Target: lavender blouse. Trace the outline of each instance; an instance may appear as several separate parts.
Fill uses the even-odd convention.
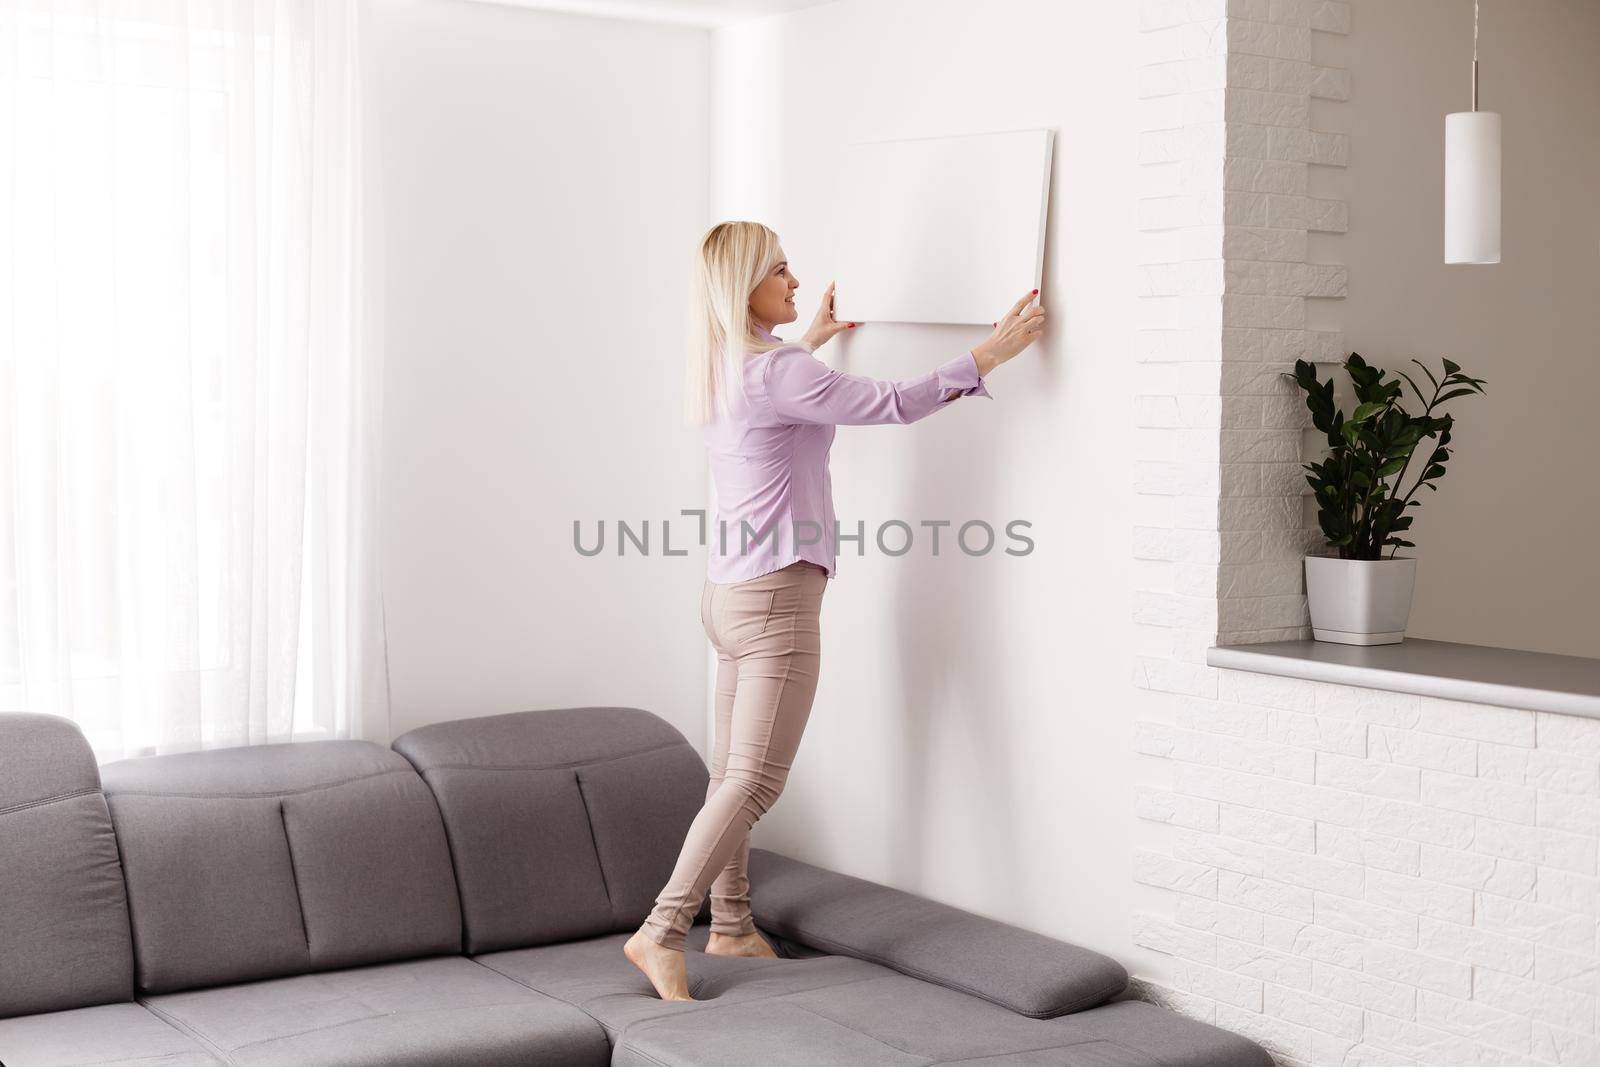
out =
[[[837,425],[910,424],[948,406],[958,394],[989,396],[970,350],[919,377],[898,381],[879,380],[835,371],[816,359],[804,344],[789,343],[768,352],[747,355],[744,365],[745,395],[732,397],[733,417],[719,417],[703,431],[711,463],[717,506],[708,530],[708,579],[717,585],[746,581],[804,559],[820,565],[834,578],[840,533],[853,538],[859,529],[837,530],[831,492],[829,453]],[[755,332],[774,342],[779,339],[757,326]]]

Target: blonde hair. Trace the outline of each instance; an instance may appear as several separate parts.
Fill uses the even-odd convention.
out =
[[[733,390],[743,391],[744,361],[748,353],[759,353],[779,348],[785,343],[757,336],[749,316],[749,299],[754,289],[778,262],[781,249],[778,235],[764,224],[748,221],[726,221],[715,225],[700,238],[692,267],[687,347],[687,367],[684,413],[687,422],[703,425],[712,421],[718,413],[730,416]],[[728,344],[730,338],[742,339],[742,344]]]

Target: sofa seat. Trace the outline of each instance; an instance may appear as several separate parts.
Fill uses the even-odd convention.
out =
[[[143,1007],[132,1003],[119,1003],[0,1019],[0,1058],[7,1067],[84,1067],[115,1062],[140,1067],[214,1067],[221,1062],[203,1047]]]
[[[141,1003],[226,1061],[241,1067],[295,1067],[379,1065],[524,1065],[534,1062],[605,1065],[611,1053],[605,1031],[578,1008],[520,985],[464,957],[441,957],[267,980],[142,998]]]
[[[1128,1000],[1053,1019],[1031,1019],[977,997],[895,973],[744,1002],[729,1002],[691,1018],[664,1016],[633,1022],[617,1040],[612,1062],[619,1067],[711,1067],[758,1063],[765,1067],[809,1067],[820,1062],[843,1067],[924,1067],[940,1063],[993,1067],[1271,1067],[1271,1060],[1259,1047],[1241,1037],[1150,1004]]]
[[[848,983],[896,973],[880,965],[843,956],[821,955],[800,959],[736,958],[705,955],[709,926],[703,923],[692,926],[687,936],[686,968],[692,1002],[661,1000],[646,977],[626,959],[621,948],[633,931],[474,957],[476,961],[529,988],[579,1008],[605,1029],[613,1044],[632,1024],[664,1017],[686,1017],[715,1007]]]
[[[703,954],[710,927],[698,923],[689,930],[686,962],[692,1002],[663,1002],[621,951],[631,932],[477,957],[479,962],[523,984],[582,1009],[605,1027],[614,1046],[612,1063],[632,1067],[713,1067],[758,1063],[765,1067],[831,1065],[863,1067],[965,1063],[1010,1067],[1271,1067],[1261,1048],[1236,1035],[1139,1001],[1122,1001],[1051,1019],[1034,1019],[984,999],[915,978],[875,963],[841,955],[821,954],[768,935],[781,952],[803,950],[801,958],[727,958]]]

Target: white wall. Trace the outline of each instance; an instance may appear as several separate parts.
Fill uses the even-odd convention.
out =
[[[661,517],[710,502],[698,436],[678,423],[685,250],[709,221],[745,216],[777,228],[801,282],[799,336],[836,266],[833,187],[837,154],[849,141],[1048,126],[1058,131],[1042,301],[1053,315],[1046,339],[993,377],[994,401],[969,401],[913,427],[842,427],[832,453],[836,503],[846,523],[1030,520],[1031,556],[844,553],[824,603],[822,684],[784,798],[756,829],[757,843],[1108,952],[1156,983],[1193,980],[1135,912],[1170,917],[1171,830],[1134,819],[1136,788],[1171,784],[1169,727],[1201,722],[1219,698],[1218,673],[1197,665],[1217,631],[1262,635],[1303,622],[1295,515],[1268,532],[1291,586],[1271,588],[1262,564],[1204,555],[1251,539],[1251,517],[1218,505],[1218,429],[1247,409],[1265,442],[1298,432],[1262,373],[1293,354],[1276,340],[1251,353],[1229,346],[1270,334],[1324,360],[1338,339],[1391,366],[1448,352],[1490,382],[1490,396],[1462,403],[1456,464],[1417,522],[1422,556],[1413,634],[1595,655],[1577,607],[1595,602],[1581,540],[1595,524],[1577,381],[1593,387],[1593,346],[1571,312],[1592,286],[1595,237],[1580,210],[1566,227],[1529,192],[1544,158],[1517,161],[1515,138],[1536,134],[1574,173],[1552,180],[1568,196],[1593,172],[1593,103],[1556,44],[1546,67],[1570,72],[1539,98],[1497,83],[1486,27],[1484,97],[1507,117],[1507,264],[1447,269],[1439,261],[1437,132],[1465,68],[1430,12],[1358,0],[1348,40],[1345,4],[1320,4],[1313,62],[1355,77],[1297,90],[1307,115],[1229,114],[1230,133],[1282,123],[1349,134],[1289,145],[1309,188],[1234,187],[1174,223],[1204,229],[1204,211],[1240,211],[1270,190],[1286,218],[1229,225],[1306,231],[1303,263],[1349,263],[1348,298],[1254,295],[1213,251],[1165,258],[1208,260],[1195,272],[1143,274],[1160,221],[1137,208],[1168,177],[1204,183],[1207,173],[1145,167],[1165,125],[1222,123],[1221,85],[1195,88],[1217,115],[1173,114],[1171,101],[1141,100],[1139,4],[850,0],[706,32],[459,3],[397,0],[387,8],[381,44],[390,190],[388,585],[396,728],[462,715],[597,701],[655,708],[703,746],[708,728],[705,644],[694,611],[705,557],[580,560],[570,547],[571,518]],[[913,376],[973,344],[986,330],[871,323],[818,353],[839,367],[879,378]],[[1154,282],[1173,287],[1219,331],[1188,374],[1135,340]],[[1263,452],[1226,461],[1263,470],[1258,494],[1304,495],[1294,455]],[[1148,476],[1187,457],[1206,467],[1201,483],[1164,489]],[[1523,78],[1546,47],[1528,21],[1514,63]],[[611,409],[599,397],[626,369],[650,374]],[[1256,319],[1294,305],[1297,326]],[[1272,91],[1230,102],[1270,108]],[[1305,9],[1254,5],[1304,22]],[[1168,414],[1182,433],[1148,434]]]
[[[431,721],[533,708],[605,703],[649,707],[698,741],[705,686],[698,612],[704,550],[676,558],[661,557],[659,520],[704,500],[704,449],[680,416],[687,255],[706,223],[709,50],[708,31],[443,0],[392,0],[380,6],[378,91],[384,141],[388,279],[384,570],[395,734]],[[580,557],[571,545],[574,518],[591,534],[597,519],[653,520],[651,557]]]
[[[1098,949],[1136,966],[1160,964],[1129,941],[1130,862],[1134,842],[1132,721],[1144,694],[1130,687],[1129,570],[1136,126],[1136,4],[858,0],[740,24],[715,31],[713,217],[760,219],[779,231],[799,281],[799,321],[777,332],[799,337],[837,266],[834,185],[839,152],[851,141],[1046,127],[1057,130],[1042,302],[1052,317],[1044,339],[992,376],[993,400],[965,401],[914,426],[841,427],[831,456],[840,523],[926,520],[1031,520],[1035,551],[1026,556],[909,553],[899,558],[846,551],[823,601],[821,686],[783,798],[756,828],[756,843]],[[818,357],[849,371],[889,379],[919,374],[984,338],[987,328],[870,323],[835,340]]]
[[[1437,493],[1424,490],[1413,531],[1419,559],[1411,635],[1586,656],[1600,656],[1600,566],[1593,556],[1600,511],[1593,414],[1600,391],[1600,342],[1591,313],[1600,285],[1600,74],[1600,5],[1590,0],[1531,0],[1481,5],[1480,107],[1503,114],[1503,263],[1492,266],[1445,266],[1442,261],[1443,115],[1470,108],[1471,0],[1354,0],[1349,38],[1325,42],[1341,51],[1331,61],[1349,68],[1353,90],[1349,102],[1313,108],[1313,121],[1350,134],[1348,170],[1313,173],[1313,184],[1349,200],[1350,220],[1339,260],[1349,265],[1349,294],[1340,312],[1347,346],[1383,366],[1417,371],[1413,356],[1437,370],[1444,355],[1486,382],[1487,394],[1453,400],[1455,454]]]
[[[966,403],[915,426],[842,428],[832,453],[836,501],[842,522],[935,519],[1032,522],[1033,555],[965,557],[945,545],[939,557],[843,554],[824,606],[823,682],[784,799],[756,830],[758,842],[1156,967],[1160,958],[1130,945],[1133,755],[1128,592],[1130,384],[1136,11],[1100,4],[849,2],[703,31],[442,0],[390,0],[379,37],[390,275],[386,574],[396,732],[442,718],[607,701],[656,709],[702,746],[708,730],[705,646],[695,612],[705,558],[579,559],[570,546],[571,518],[664,516],[711,502],[699,437],[678,424],[687,251],[710,220],[748,216],[777,228],[801,281],[799,335],[832,271],[835,154],[851,140],[1040,127],[1058,131],[1043,300],[1055,317],[1045,339],[992,378],[993,399]],[[821,357],[873,377],[913,376],[974,344],[987,330],[873,323],[821,350]]]

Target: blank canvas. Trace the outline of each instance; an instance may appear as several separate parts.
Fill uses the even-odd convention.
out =
[[[1051,161],[1052,130],[1023,131],[860,143],[846,147],[839,176],[840,240],[834,304],[837,321],[894,321],[936,323],[990,323],[1009,310],[1021,295],[1040,287]]]

